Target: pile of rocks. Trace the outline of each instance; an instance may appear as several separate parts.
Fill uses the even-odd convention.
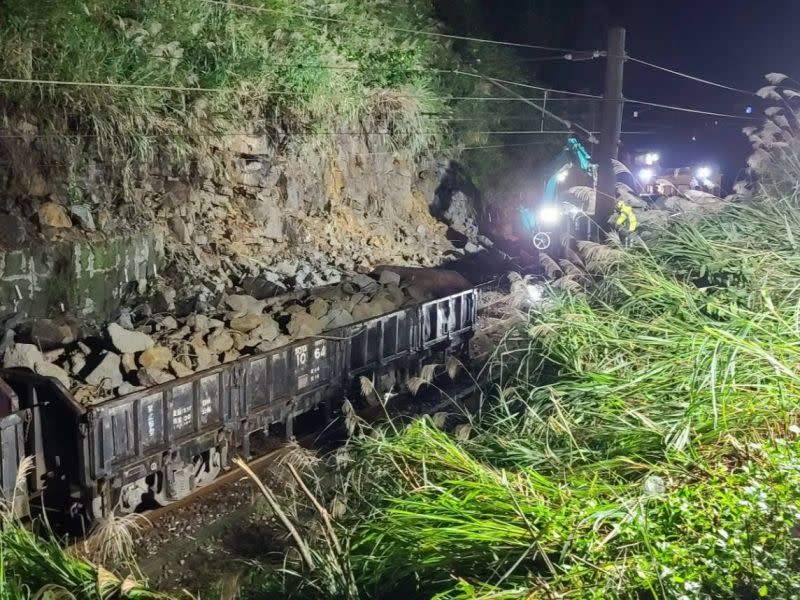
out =
[[[134,326],[128,313],[106,327],[100,335],[80,340],[72,329],[49,322],[48,328],[34,326],[28,336],[31,343],[15,343],[13,331],[7,332],[1,347],[4,368],[24,368],[59,380],[81,403],[96,403],[211,368],[237,359],[243,355],[265,352],[297,340],[396,310],[407,304],[423,301],[435,295],[423,287],[403,284],[400,275],[388,269],[375,276],[358,275],[336,285],[316,290],[311,294],[263,300],[244,294],[227,295],[216,309],[206,314],[196,312],[180,318],[164,313],[152,314]],[[46,329],[54,332],[46,340],[35,335]],[[63,346],[55,343],[59,336]]]

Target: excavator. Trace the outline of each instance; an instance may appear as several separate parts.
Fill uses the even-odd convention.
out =
[[[593,184],[596,188],[597,172],[597,165],[592,162],[590,153],[575,136],[570,136],[561,152],[551,161],[545,171],[549,176],[545,183],[543,197],[535,213],[528,207],[522,207],[521,214],[523,228],[531,237],[536,250],[544,251],[575,235],[581,221],[588,224],[589,220],[583,210],[573,203],[559,202],[558,193],[559,184],[567,179],[570,169],[577,167],[582,171],[592,177]]]

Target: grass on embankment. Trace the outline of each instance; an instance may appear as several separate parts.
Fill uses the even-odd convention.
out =
[[[481,79],[457,75],[451,71],[470,70],[483,59],[492,59],[491,75],[508,79],[529,80],[512,50],[461,41],[457,46],[413,31],[442,31],[428,0],[396,2],[328,1],[321,0],[224,3],[205,0],[40,0],[33,5],[23,0],[6,0],[0,25],[0,78],[123,84],[153,88],[68,86],[32,83],[2,83],[2,109],[9,117],[6,133],[32,135],[30,129],[18,129],[16,118],[26,116],[43,137],[36,142],[40,151],[55,154],[73,170],[84,152],[130,169],[166,156],[181,165],[204,157],[211,146],[227,147],[228,136],[252,132],[271,134],[277,147],[289,142],[329,148],[342,140],[333,133],[364,136],[372,146],[384,145],[414,154],[459,145],[472,146],[501,144],[504,139],[474,132],[501,129],[498,119],[518,112],[517,102],[451,101],[447,98],[492,95]],[[480,159],[500,163],[501,149],[481,151]],[[452,110],[469,121],[447,121]],[[16,147],[10,139],[8,153],[13,156]]]
[[[558,264],[563,277],[554,285],[552,307],[531,313],[527,325],[509,335],[494,365],[504,373],[492,404],[472,423],[470,436],[446,434],[426,420],[399,431],[372,432],[352,442],[335,501],[349,506],[339,535],[348,541],[341,555],[321,545],[326,563],[303,577],[267,582],[266,589],[282,588],[295,597],[428,598],[788,598],[800,595],[800,470],[800,429],[796,426],[800,394],[800,257],[794,244],[800,233],[800,208],[790,201],[766,200],[753,205],[736,206],[695,223],[675,224],[648,245],[627,250],[584,244],[581,259]],[[331,564],[355,580],[357,593],[332,575]]]

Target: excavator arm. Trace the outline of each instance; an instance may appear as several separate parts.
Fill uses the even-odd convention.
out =
[[[556,158],[550,163],[546,172],[550,174],[545,186],[542,202],[543,206],[556,205],[557,188],[563,173],[577,165],[582,171],[594,176],[597,167],[591,162],[591,157],[586,149],[576,137],[570,137],[565,146]]]

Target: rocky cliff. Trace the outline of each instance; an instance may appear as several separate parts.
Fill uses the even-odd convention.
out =
[[[394,150],[383,136],[355,135],[357,125],[341,126],[350,133],[306,141],[274,134],[230,135],[209,141],[205,159],[178,164],[157,161],[139,169],[131,161],[123,168],[103,161],[87,144],[70,156],[54,154],[46,136],[39,135],[35,119],[28,117],[15,125],[18,135],[4,143],[0,152],[0,188],[5,190],[0,208],[0,314],[39,317],[65,313],[102,321],[142,298],[155,298],[159,308],[189,312],[217,305],[225,290],[238,289],[261,298],[338,281],[344,273],[368,272],[378,264],[434,266],[465,253],[446,239],[447,226],[431,215],[431,205],[443,203],[436,195],[447,163]],[[476,231],[469,229],[468,251],[476,251]]]

